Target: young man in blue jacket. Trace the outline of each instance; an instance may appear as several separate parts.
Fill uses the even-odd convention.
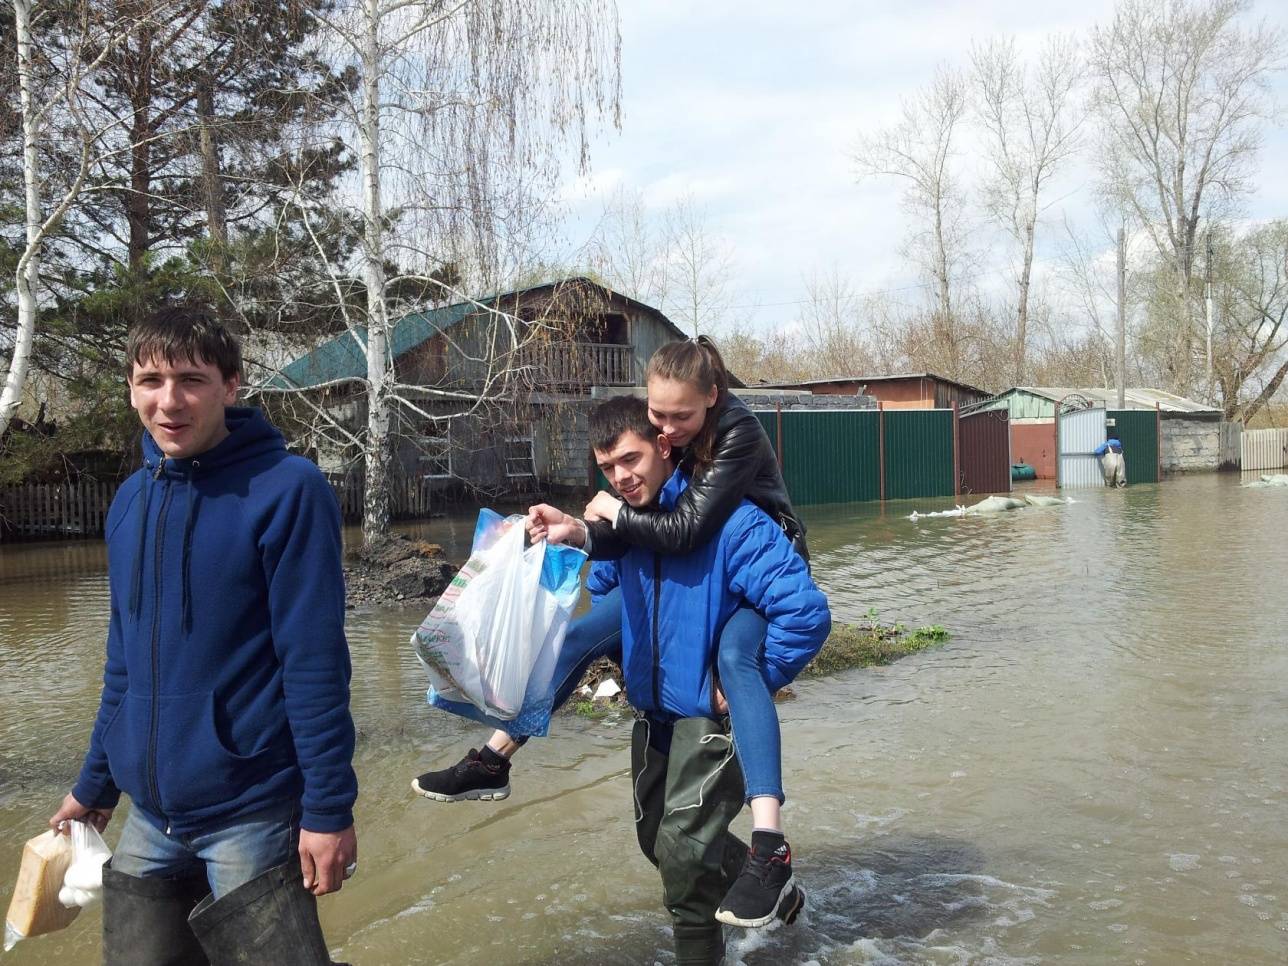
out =
[[[112,966],[235,962],[311,966],[330,963],[317,915],[316,896],[336,891],[356,860],[354,735],[348,704],[350,665],[345,633],[339,513],[333,493],[314,464],[287,453],[282,437],[257,410],[234,408],[241,370],[240,347],[226,329],[199,310],[172,307],[131,330],[127,350],[129,397],[143,424],[143,467],[121,485],[108,515],[107,534],[111,607],[102,698],[80,777],[49,823],[56,828],[73,818],[104,828],[123,791],[133,802],[114,855],[104,871],[104,962]]]
[[[784,881],[775,879],[774,856],[759,860],[727,830],[745,803],[744,788],[719,689],[716,647],[721,626],[745,601],[768,620],[762,672],[772,691],[790,682],[819,650],[830,631],[829,605],[780,526],[751,502],[744,499],[708,544],[689,554],[663,555],[635,546],[618,560],[593,563],[587,586],[594,598],[616,591],[622,595],[622,666],[628,699],[638,713],[632,743],[632,777],[637,835],[643,854],[658,867],[664,885],[664,901],[673,918],[677,963],[710,966],[723,958],[723,937],[715,912],[739,874],[761,877],[760,887],[771,890],[781,918],[792,920],[804,897],[791,883],[789,860]],[[610,484],[634,508],[667,511],[688,483],[675,467],[667,440],[650,424],[643,399],[620,396],[601,405],[590,416],[590,438],[596,461]],[[543,534],[558,541],[579,524],[566,516]]]

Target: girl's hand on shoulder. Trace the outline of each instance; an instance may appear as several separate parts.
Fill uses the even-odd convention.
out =
[[[588,503],[584,513],[584,519],[589,522],[602,521],[607,522],[615,526],[622,504],[620,500],[605,492],[601,491]]]

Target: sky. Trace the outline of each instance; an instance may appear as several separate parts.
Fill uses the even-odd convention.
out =
[[[797,0],[790,2],[621,0],[623,120],[620,132],[603,132],[594,140],[590,176],[568,180],[564,190],[570,247],[588,235],[616,187],[642,192],[650,214],[658,217],[679,198],[689,196],[705,211],[708,228],[728,247],[732,262],[732,314],[755,331],[792,330],[811,274],[837,270],[861,293],[887,291],[904,301],[922,296],[902,249],[911,224],[901,209],[899,186],[888,179],[857,182],[852,154],[861,132],[873,132],[897,118],[901,100],[929,82],[938,63],[967,67],[971,42],[1012,34],[1022,52],[1036,49],[1052,31],[1085,35],[1091,26],[1112,20],[1111,0],[1087,0],[1078,4],[987,0],[953,4]],[[1091,198],[1095,174],[1086,158],[1070,166],[1052,189],[1061,201],[1039,229],[1038,275],[1054,266],[1064,245],[1062,218],[1091,231],[1100,223]],[[1265,130],[1258,190],[1248,200],[1244,215],[1256,219],[1288,216],[1288,130],[1282,124]],[[990,230],[980,225],[975,239],[996,258],[981,273],[983,287],[1001,285],[1004,254]],[[1259,1],[1252,11],[1288,32],[1288,4]],[[1281,72],[1273,83],[1288,118],[1288,74]],[[965,142],[962,161],[968,169],[979,162],[978,146]]]

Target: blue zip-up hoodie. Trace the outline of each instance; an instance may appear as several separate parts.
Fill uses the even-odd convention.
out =
[[[113,807],[123,791],[150,822],[177,835],[194,834],[282,802],[299,802],[303,829],[332,833],[351,826],[357,781],[351,764],[355,733],[349,709],[350,660],[344,632],[344,597],[339,512],[333,493],[314,463],[287,453],[282,437],[256,409],[227,408],[225,418],[230,435],[215,447],[191,459],[165,459],[148,433],[143,436],[144,466],[121,485],[108,514],[107,531],[111,612],[101,704],[74,797],[86,807]]]
[[[768,620],[764,656],[766,681],[772,692],[791,682],[821,647],[830,632],[830,613],[826,597],[815,585],[804,562],[778,524],[751,502],[743,499],[711,541],[689,554],[663,555],[634,546],[620,560],[594,562],[586,585],[595,600],[620,585],[623,596],[623,673],[630,703],[639,710],[686,717],[715,715],[712,689],[719,631],[744,600]],[[657,502],[661,510],[671,510],[688,481],[678,468],[661,490]]]

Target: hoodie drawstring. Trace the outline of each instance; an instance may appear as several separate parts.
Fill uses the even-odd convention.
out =
[[[142,577],[148,521],[150,487],[148,479],[144,477],[140,482],[141,496],[139,504],[138,537],[131,590],[131,615],[137,619],[141,611],[142,593]]]

